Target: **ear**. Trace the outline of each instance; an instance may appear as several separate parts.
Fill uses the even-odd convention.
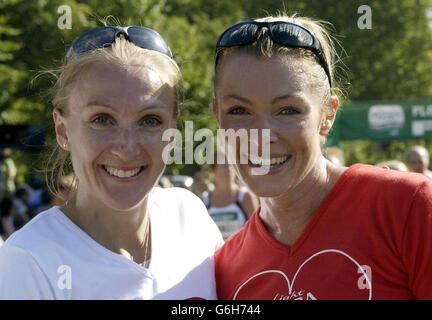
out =
[[[58,108],[54,108],[53,113],[53,118],[55,126],[56,138],[57,141],[60,147],[65,150],[68,151],[70,150],[68,137],[67,136],[67,132],[65,119],[62,115],[62,111]]]
[[[325,136],[329,133],[332,127],[336,117],[336,113],[339,106],[339,101],[337,96],[331,96],[330,98],[330,102],[331,114],[327,114],[323,119],[320,130],[320,135]]]

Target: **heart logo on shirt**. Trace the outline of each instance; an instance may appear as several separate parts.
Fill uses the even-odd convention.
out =
[[[242,293],[260,290],[267,296],[257,298],[259,299],[317,299],[313,285],[318,281],[332,281],[341,291],[354,290],[359,290],[366,293],[368,300],[372,300],[372,286],[370,276],[359,263],[345,252],[335,249],[328,249],[317,252],[304,261],[296,271],[291,281],[283,271],[279,270],[266,270],[258,273],[250,277],[239,286],[234,295],[233,300],[239,300],[244,299]],[[347,263],[351,273],[349,277],[354,275],[355,279],[354,283],[347,283],[347,281],[336,281],[328,275],[334,276],[335,270],[342,263],[345,267]],[[306,288],[296,288],[296,281],[301,278],[300,283],[306,283],[311,279]],[[269,293],[269,283],[277,283],[276,287],[272,288],[273,292]],[[364,286],[359,287],[358,280],[362,278]],[[335,265],[334,253],[338,256],[337,264]],[[336,289],[329,287],[327,291]],[[328,263],[327,267],[324,262]],[[367,288],[368,292],[364,292]]]

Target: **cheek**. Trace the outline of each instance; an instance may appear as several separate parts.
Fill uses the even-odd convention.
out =
[[[154,159],[154,162],[163,164],[163,160],[162,158],[164,149],[168,147],[169,141],[163,141],[162,138],[162,134],[154,134],[156,135],[148,136],[144,137],[143,141],[143,145],[147,149],[147,153],[151,156],[150,157]]]
[[[80,130],[79,129],[79,134],[76,135],[76,139],[75,143],[80,149],[84,149],[88,151],[88,152],[92,154],[105,147],[109,142],[114,140],[117,135],[115,131],[111,130],[100,131],[94,130],[86,126],[82,126]]]

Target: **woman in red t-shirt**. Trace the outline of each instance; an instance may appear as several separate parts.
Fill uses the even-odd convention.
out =
[[[216,274],[219,299],[395,299],[432,298],[432,183],[424,176],[357,164],[348,168],[331,163],[323,157],[322,150],[326,137],[331,129],[339,106],[338,89],[334,78],[335,50],[332,38],[321,23],[309,18],[280,16],[242,22],[229,27],[218,39],[215,63],[215,96],[213,110],[221,129],[270,129],[269,143],[270,159],[262,160],[250,153],[248,164],[234,164],[238,175],[248,188],[260,198],[261,206],[241,231],[229,239],[216,255]],[[268,162],[266,174],[254,174],[254,169],[265,167]],[[259,147],[264,148],[262,138]]]

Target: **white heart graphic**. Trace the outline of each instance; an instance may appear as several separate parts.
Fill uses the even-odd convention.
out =
[[[242,288],[249,282],[255,278],[260,276],[264,274],[273,273],[279,274],[283,276],[287,283],[289,291],[289,294],[292,294],[292,289],[294,285],[296,277],[306,263],[307,263],[311,260],[319,255],[332,252],[333,253],[337,253],[342,255],[346,257],[354,263],[361,271],[365,278],[367,282],[369,290],[369,296],[368,300],[372,300],[372,285],[370,280],[368,276],[359,263],[350,256],[344,252],[336,249],[326,249],[328,250],[323,250],[316,253],[311,256],[303,262],[297,270],[295,274],[291,283],[289,279],[283,271],[277,270],[268,270],[260,272],[254,275],[247,280],[239,287],[234,295],[233,300],[236,300],[237,296]]]

